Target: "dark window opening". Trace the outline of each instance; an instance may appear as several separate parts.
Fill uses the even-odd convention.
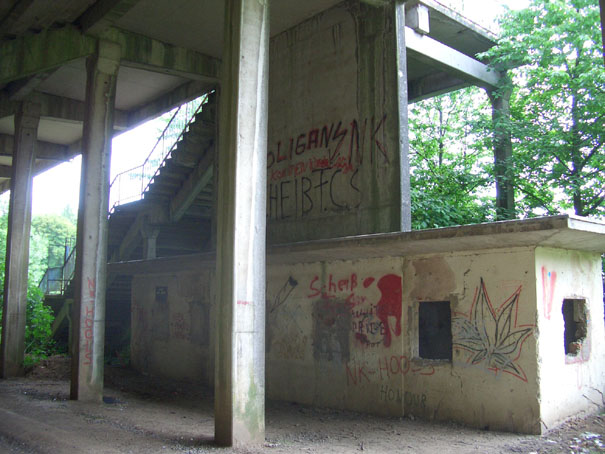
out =
[[[433,359],[452,360],[452,355],[451,311],[449,301],[443,302],[421,302],[419,306],[419,357],[425,359]]]
[[[564,299],[562,309],[564,324],[564,342],[566,355],[577,355],[587,334],[587,322],[585,300],[581,299]]]

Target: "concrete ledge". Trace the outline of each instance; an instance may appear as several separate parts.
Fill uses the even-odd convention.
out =
[[[605,222],[571,215],[563,215],[522,220],[507,221],[416,231],[366,235],[279,245],[268,247],[267,265],[313,262],[328,260],[345,260],[406,255],[517,247],[550,247],[601,253],[605,251]],[[177,271],[214,267],[215,253],[206,253],[172,257],[166,257],[155,259],[113,263],[108,265],[109,273],[124,274],[160,273],[168,270]]]

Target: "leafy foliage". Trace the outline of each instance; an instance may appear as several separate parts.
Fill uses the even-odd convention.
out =
[[[475,88],[469,88],[416,103],[410,106],[409,115],[410,141],[410,171],[412,206],[412,218],[413,228],[428,228],[484,222],[490,219],[493,203],[487,189],[490,183],[489,166],[491,151],[485,148],[480,138],[475,132],[475,124],[483,116],[489,115],[489,106],[486,96]]]
[[[43,294],[38,287],[34,284],[30,280],[28,284],[26,317],[25,344],[25,353],[29,355],[25,362],[32,362],[45,357],[53,352],[54,342],[52,338],[52,325],[54,318],[51,308],[44,304]],[[0,262],[0,288],[4,288],[4,275],[5,266],[4,262]],[[3,292],[0,292],[0,319],[2,315]]]
[[[510,71],[514,84],[511,102],[511,119],[509,127],[513,137],[517,190],[522,196],[518,209],[527,216],[536,213],[554,214],[562,210],[573,208],[576,214],[585,216],[605,214],[605,153],[603,144],[605,137],[605,70],[602,59],[598,0],[533,0],[527,9],[509,13],[502,22],[503,35],[497,46],[485,54],[497,69],[521,66]]]
[[[36,217],[32,220],[30,246],[30,278],[37,283],[42,277],[45,270],[49,267],[61,266],[64,262],[65,257],[66,245],[71,245],[74,241],[76,233],[76,227],[73,222],[60,215],[44,215]]]
[[[76,229],[73,217],[69,220],[66,216],[48,215],[35,217],[32,221],[27,299],[25,340],[26,348],[26,364],[33,362],[54,352],[54,342],[52,338],[52,325],[54,318],[51,308],[44,304],[44,295],[37,285],[47,266],[56,266],[62,264],[63,260],[65,239],[75,236]],[[0,257],[5,257],[6,240],[8,219],[8,208],[5,204],[0,207]],[[0,289],[4,289],[4,260],[0,260]],[[0,317],[2,313],[2,304],[3,292],[0,290]]]

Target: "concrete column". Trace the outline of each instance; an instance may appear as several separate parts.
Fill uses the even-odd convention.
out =
[[[217,261],[217,313],[218,320],[215,375],[215,437],[218,444],[226,446],[264,443],[265,381],[264,371],[265,289],[266,178],[269,25],[267,0],[226,0],[222,79],[219,110],[218,228]]]
[[[397,94],[399,102],[398,110],[399,118],[399,144],[400,166],[401,214],[401,231],[411,231],[411,200],[410,179],[409,156],[408,102],[407,53],[405,39],[405,5],[403,1],[398,0],[394,3],[395,11],[395,22],[397,62]]]
[[[40,106],[26,101],[19,103],[15,118],[15,129],[7,237],[2,324],[2,331],[0,361],[0,374],[3,379],[23,375],[23,363],[25,347],[25,333],[28,277],[29,244],[31,220],[32,189],[36,142],[40,113]]]
[[[497,90],[487,90],[492,106],[493,137],[494,147],[494,169],[496,184],[496,220],[515,219],[514,182],[514,172],[512,160],[512,144],[510,131],[508,127],[510,115],[510,97],[512,93],[512,86],[504,79],[502,87]]]
[[[153,259],[157,257],[157,238],[159,234],[160,230],[158,227],[155,227],[148,224],[144,224],[141,230],[141,234],[143,239],[143,259]]]
[[[104,41],[99,41],[97,54],[88,58],[87,69],[86,108],[84,122],[81,184],[78,221],[73,319],[74,323],[71,388],[71,399],[101,402],[103,387],[103,361],[107,251],[107,227],[110,159],[116,82],[120,56],[120,45]]]

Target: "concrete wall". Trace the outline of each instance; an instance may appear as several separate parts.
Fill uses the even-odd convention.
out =
[[[276,243],[368,233],[400,230],[401,208],[398,145],[398,123],[394,38],[391,18],[386,8],[374,8],[352,2],[345,2],[271,39],[270,58],[268,180],[267,194],[268,241]]]
[[[396,416],[411,414],[430,420],[451,420],[486,429],[538,433],[572,414],[592,408],[605,384],[603,347],[603,308],[598,254],[529,247],[516,247],[473,251],[352,260],[272,265],[268,268],[267,297],[266,368],[267,394],[269,398]],[[213,263],[205,261],[198,272],[137,275],[133,280],[132,363],[140,370],[173,378],[198,380],[211,384],[213,375],[212,270]],[[427,302],[448,302],[451,321],[451,359],[420,359],[419,307]],[[574,357],[564,355],[561,303],[564,298],[584,298],[587,304],[589,333],[580,353]]]
[[[476,427],[534,433],[540,430],[540,409],[534,332],[536,321],[533,250],[526,249],[447,254],[355,261],[306,264],[270,269],[268,286],[267,389],[269,396],[280,399],[389,415],[413,414],[428,419],[460,421]],[[449,360],[420,359],[419,354],[419,304],[431,301],[450,301],[453,358]]]
[[[603,393],[605,389],[605,360],[603,298],[603,288],[599,279],[590,279],[589,276],[599,276],[601,272],[601,262],[599,254],[595,254],[546,248],[538,248],[536,252],[536,266],[538,315],[540,326],[539,358],[541,409],[542,419],[546,427],[552,427],[566,418],[583,411],[603,405]],[[587,328],[586,336],[579,349],[575,352],[565,353],[564,342],[565,325],[562,309],[564,299],[585,301]]]
[[[214,383],[214,345],[215,333],[212,328],[214,292],[213,286],[214,272],[210,270],[191,272],[140,275],[134,277],[132,283],[131,349],[131,361],[134,368],[143,372],[174,379],[199,381],[210,384]]]

